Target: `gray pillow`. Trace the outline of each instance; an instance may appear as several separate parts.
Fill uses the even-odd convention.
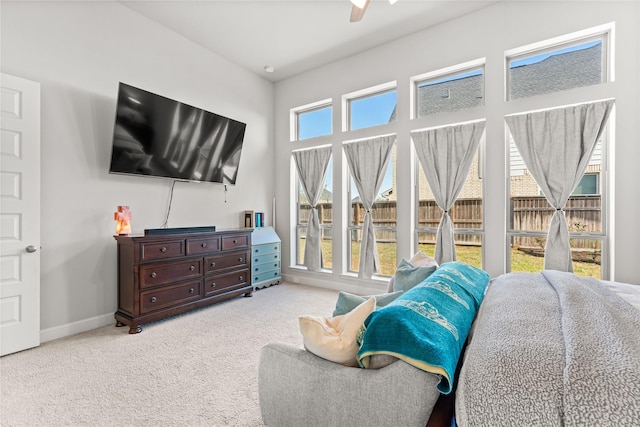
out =
[[[340,291],[337,300],[335,309],[333,313],[333,317],[345,314],[349,312],[373,296],[376,301],[376,309],[387,305],[390,303],[403,293],[403,291],[399,291],[376,295],[362,296],[351,294],[346,292]]]
[[[436,271],[438,267],[437,265],[421,266],[415,266],[405,259],[403,259],[398,266],[394,278],[394,282],[393,286],[394,290],[407,291],[420,283]]]

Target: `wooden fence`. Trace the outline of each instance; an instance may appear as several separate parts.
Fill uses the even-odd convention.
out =
[[[509,221],[512,230],[547,231],[552,217],[555,211],[543,196],[511,197]],[[601,213],[601,195],[571,196],[565,208],[565,215],[570,231],[598,233],[602,230]],[[458,199],[449,213],[455,228],[470,229],[482,229],[482,199],[476,198],[468,199]],[[442,216],[442,211],[433,200],[419,200],[417,216],[418,229],[436,229]],[[371,211],[374,227],[396,227],[397,210],[396,201],[377,201]],[[514,246],[535,248],[544,244],[543,238],[523,236],[516,236],[513,242]],[[318,207],[320,223],[328,224],[332,223],[332,203],[319,203]],[[482,244],[478,235],[455,233],[456,245],[477,245]],[[360,202],[352,202],[351,209],[355,224],[362,225],[365,212]],[[377,231],[376,237],[379,242],[396,242],[396,231],[382,229]],[[579,240],[571,243],[573,248],[581,248],[600,249],[600,242],[594,248],[593,241]],[[435,232],[429,233],[419,233],[419,243],[435,243]],[[308,222],[310,206],[301,204],[300,208],[301,223]]]

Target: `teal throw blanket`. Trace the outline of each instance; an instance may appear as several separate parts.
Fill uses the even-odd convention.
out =
[[[361,347],[357,355],[358,362],[361,367],[368,367],[370,357],[377,354],[387,354],[398,358],[422,370],[440,375],[438,390],[447,395],[451,392],[457,363],[471,326],[482,300],[490,278],[485,271],[461,262],[451,262],[444,264],[433,274],[386,306],[371,313],[364,323],[359,335]]]

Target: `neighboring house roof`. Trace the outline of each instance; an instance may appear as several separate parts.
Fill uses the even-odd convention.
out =
[[[328,203],[332,202],[332,192],[327,189],[328,188],[323,188],[322,192],[318,200],[318,203]],[[299,198],[300,205],[301,204],[308,204],[308,202],[306,198],[306,194],[303,193],[305,192],[301,192]]]

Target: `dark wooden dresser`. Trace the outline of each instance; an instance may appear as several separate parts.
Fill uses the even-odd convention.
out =
[[[118,309],[115,314],[116,326],[129,326],[129,334],[141,333],[144,324],[240,295],[251,296],[253,289],[251,282],[251,229],[240,229],[213,232],[134,236],[114,236],[117,242],[118,282]]]

